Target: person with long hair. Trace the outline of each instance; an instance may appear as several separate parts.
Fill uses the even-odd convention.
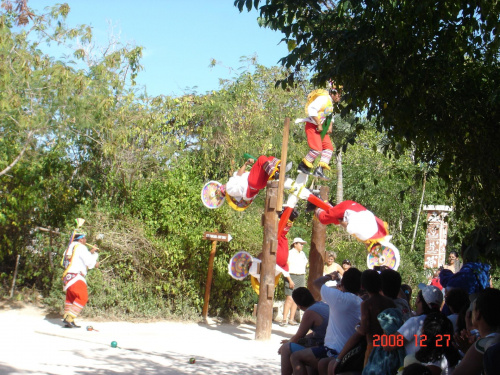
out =
[[[456,365],[460,359],[460,355],[453,343],[453,323],[441,312],[434,312],[427,315],[424,321],[421,333],[414,338],[420,347],[417,352],[406,356],[404,362],[405,367],[413,363],[420,363],[425,365],[433,375],[440,375],[443,371]]]

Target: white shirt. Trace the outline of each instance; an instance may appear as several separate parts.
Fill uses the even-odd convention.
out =
[[[323,124],[327,116],[333,112],[333,106],[328,106],[328,102],[332,100],[329,95],[320,95],[308,106],[307,111],[309,117],[305,118],[299,118],[294,123],[307,122],[318,125],[315,121],[313,117],[319,117],[322,124]],[[325,108],[325,110],[321,111],[322,108]]]
[[[358,212],[350,210],[346,210],[344,214],[344,219],[347,223],[346,229],[348,233],[357,237],[362,241],[369,239],[378,232],[378,226],[375,217],[373,213],[367,210]]]
[[[415,353],[421,348],[415,344],[415,335],[419,336],[418,337],[418,342],[420,343],[420,336],[423,325],[426,316],[425,314],[417,316],[408,319],[397,331],[408,341],[405,347],[407,356]]]
[[[288,262],[289,268],[289,273],[292,274],[305,274],[306,272],[306,265],[308,264],[308,260],[304,252],[302,251],[298,251],[294,248],[293,248],[289,250]]]
[[[245,172],[240,176],[237,175],[236,171],[226,184],[226,193],[230,196],[237,200],[245,199],[246,200],[253,200],[246,198],[248,187],[248,180],[249,172]]]
[[[323,301],[328,304],[330,309],[328,325],[325,337],[324,345],[340,353],[347,341],[355,331],[355,326],[360,322],[361,316],[360,306],[362,299],[356,295],[323,285],[321,288],[321,296]]]
[[[259,269],[258,264],[263,263],[260,259],[252,257],[252,263],[249,269],[249,272],[251,276],[253,276],[259,280],[260,280],[260,274],[258,271]],[[276,265],[275,268],[275,276],[277,276],[282,273],[285,278],[290,276],[289,273],[278,265]]]
[[[70,265],[67,269],[67,273],[71,273],[78,274],[78,276],[74,278],[64,286],[63,290],[66,290],[77,281],[80,280],[84,281],[86,283],[85,277],[84,277],[87,273],[88,269],[91,269],[95,267],[99,255],[96,251],[93,255],[84,244],[74,241],[70,246],[68,250],[68,255],[75,253],[72,257],[72,261]]]

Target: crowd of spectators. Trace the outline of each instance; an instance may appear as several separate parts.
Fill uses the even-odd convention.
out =
[[[452,253],[453,267],[443,268],[436,276],[440,279],[419,284],[415,291],[408,284],[402,284],[401,274],[391,269],[361,271],[352,266],[344,271],[343,275],[338,270],[325,274],[312,283],[320,291],[321,302],[314,301],[311,293],[307,293],[301,288],[299,295],[304,296],[297,304],[305,313],[305,323],[290,341],[285,340],[280,351],[282,358],[282,374],[346,374],[407,375],[412,374],[451,375],[500,374],[500,290],[492,288],[489,273],[489,266],[479,263],[465,262],[462,266],[456,253]],[[322,337],[315,342],[299,340],[308,336]],[[412,292],[416,294],[413,310]],[[330,281],[334,281],[338,284],[332,287]],[[313,313],[310,306],[315,306]],[[455,267],[458,263],[462,268]]]

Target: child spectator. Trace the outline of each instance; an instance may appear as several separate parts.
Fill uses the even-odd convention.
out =
[[[420,363],[428,367],[433,375],[438,375],[449,368],[453,368],[458,362],[460,358],[458,351],[453,344],[453,326],[450,320],[441,312],[434,312],[427,315],[424,321],[422,331],[415,338],[415,345],[421,347],[417,352],[406,356],[404,360],[405,367],[413,363]]]

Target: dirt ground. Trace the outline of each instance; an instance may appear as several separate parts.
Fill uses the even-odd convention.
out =
[[[32,306],[13,306],[0,306],[0,374],[19,375],[31,374],[72,375],[95,374],[99,375],[118,374],[280,374],[280,358],[277,352],[281,340],[291,337],[296,331],[297,327],[281,327],[273,322],[271,339],[267,341],[255,341],[255,325],[247,324],[232,325],[216,323],[184,323],[167,321],[151,323],[107,322],[97,322],[81,319],[76,322],[83,327],[76,329],[63,329],[60,317],[48,314],[42,309]],[[117,348],[110,347],[113,340],[117,342]],[[86,326],[91,326],[96,330],[88,331]],[[190,358],[196,359],[194,364],[189,364]]]

